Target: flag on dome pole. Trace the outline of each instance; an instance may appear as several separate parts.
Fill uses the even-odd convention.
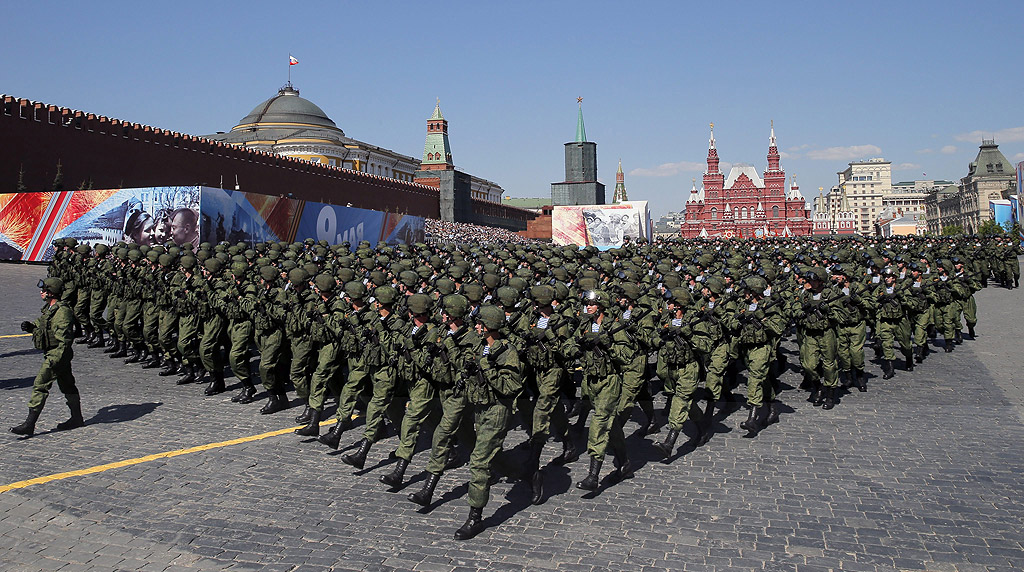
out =
[[[288,59],[289,57],[288,78],[288,84],[290,87],[291,83],[290,80],[291,66],[297,65],[299,61],[295,57],[290,54],[289,53]]]

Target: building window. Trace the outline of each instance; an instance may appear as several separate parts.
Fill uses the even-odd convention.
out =
[[[718,217],[718,213],[717,208],[713,207],[711,211],[711,219],[715,221]]]
[[[772,209],[772,218],[778,218],[779,216],[779,210],[778,206],[773,206]]]
[[[331,166],[335,166],[336,164],[336,160],[332,158],[330,159],[328,159],[328,164]]]

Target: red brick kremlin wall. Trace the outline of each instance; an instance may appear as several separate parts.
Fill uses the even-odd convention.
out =
[[[20,171],[26,191],[51,190],[59,162],[65,189],[76,189],[85,182],[95,189],[196,185],[234,187],[236,175],[242,191],[271,195],[292,195],[296,198],[363,208],[437,218],[439,214],[438,190],[417,184],[242,148],[189,135],[3,95],[3,106],[0,118],[0,192],[16,192]]]

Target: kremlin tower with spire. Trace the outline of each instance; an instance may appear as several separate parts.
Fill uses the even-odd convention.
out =
[[[621,158],[618,164],[618,169],[616,175],[616,183],[613,194],[613,203],[621,203],[629,200],[626,191],[624,181],[624,173],[622,167]]]
[[[551,204],[556,206],[575,205],[596,205],[605,204],[605,186],[597,180],[597,146],[595,142],[587,141],[582,110],[582,97],[577,98],[579,106],[575,141],[565,143],[565,180],[551,184]]]
[[[706,166],[701,188],[697,190],[695,182],[686,203],[685,220],[680,232],[684,238],[711,237],[736,238],[759,238],[775,236],[798,236],[812,234],[812,223],[810,211],[794,179],[787,191],[785,171],[781,167],[773,123],[770,134],[767,169],[760,175],[752,165],[737,164],[732,167],[727,177],[719,170],[719,159],[712,124]]]

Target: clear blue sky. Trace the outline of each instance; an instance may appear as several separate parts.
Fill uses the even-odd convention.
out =
[[[992,135],[1011,162],[1024,160],[1020,30],[1024,2],[802,2],[768,2],[136,2],[34,2],[7,6],[0,27],[0,92],[193,134],[225,131],[286,82],[288,53],[300,59],[291,79],[305,97],[318,104],[351,137],[416,157],[422,154],[426,122],[438,97],[449,124],[454,161],[463,170],[499,183],[512,196],[549,196],[551,182],[563,179],[563,144],[575,137],[576,96],[582,96],[588,139],[598,143],[599,175],[611,195],[618,158],[622,160],[630,199],[651,201],[655,215],[682,208],[693,178],[701,178],[710,122],[714,122],[721,160],[765,168],[769,125],[773,118],[786,172],[796,175],[806,198],[832,185],[849,161],[880,156],[893,162],[895,180],[961,178],[975,155],[982,135]]]

